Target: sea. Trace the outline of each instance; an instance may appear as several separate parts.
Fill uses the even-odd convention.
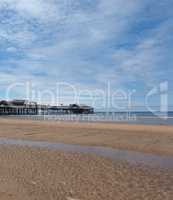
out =
[[[24,116],[20,116],[21,118],[39,120],[43,120],[60,121],[64,121],[83,122],[105,122],[110,123],[108,122],[115,123],[120,123],[139,124],[158,125],[173,125],[173,111],[171,111],[167,113],[155,113],[143,111],[141,112],[137,111],[139,112],[96,112],[93,114],[52,114],[42,115]]]

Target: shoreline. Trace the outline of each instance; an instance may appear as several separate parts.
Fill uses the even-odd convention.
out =
[[[117,149],[126,150],[136,151],[146,153],[150,153],[160,155],[173,155],[173,126],[165,125],[143,125],[108,123],[97,123],[75,122],[65,122],[45,121],[29,120],[5,118],[0,118],[0,137],[18,139],[53,142],[58,143],[73,144],[93,146],[98,146],[109,147]]]
[[[151,125],[155,126],[160,125],[173,126],[173,117],[171,116],[160,118],[156,116],[136,116],[132,118],[126,117],[125,119],[120,117],[119,119],[119,117],[116,119],[102,119],[102,116],[100,119],[96,119],[100,116],[89,115],[89,117],[86,115],[27,115],[18,116],[14,115],[10,115],[12,116],[0,116],[0,118],[13,119],[33,120],[42,121],[50,121],[59,122],[78,123],[95,123],[99,124],[102,123],[119,124],[146,125]]]

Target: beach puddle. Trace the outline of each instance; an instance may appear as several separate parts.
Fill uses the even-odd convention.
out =
[[[1,138],[0,141],[0,145],[12,145],[23,146],[34,147],[45,148],[54,149],[66,152],[79,153],[86,153],[93,154],[105,157],[106,158],[112,159],[114,161],[124,161],[134,165],[135,164],[141,164],[152,167],[156,167],[169,169],[173,169],[173,156],[161,156],[152,154],[136,152],[134,151],[122,150],[105,147],[87,146],[77,145],[58,143],[54,143],[39,141],[33,141],[25,140],[13,139]]]

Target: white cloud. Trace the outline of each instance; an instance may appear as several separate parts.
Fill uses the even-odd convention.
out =
[[[115,14],[119,17],[121,18],[125,16],[127,17],[131,17],[131,15],[135,12],[139,11],[140,7],[144,4],[141,3],[141,1],[137,0],[128,1],[124,0],[112,0],[104,1],[106,0],[101,0],[99,5],[99,9],[102,14],[105,15],[111,15]]]
[[[78,37],[79,41],[82,36],[84,41],[91,39],[90,43],[99,42],[111,36],[110,33],[114,37],[118,36],[127,26],[130,22],[129,16],[133,16],[139,9],[139,5],[136,0],[131,1],[133,2],[128,3],[124,1],[116,0],[105,1],[101,0],[98,4],[93,11],[89,12],[84,8],[78,6],[77,2],[73,0],[61,0],[57,1],[51,0],[47,1],[41,0],[0,0],[0,9],[15,12],[9,19],[4,19],[6,25],[1,26],[1,37],[3,37],[11,42],[17,43],[21,46],[24,47],[34,43],[35,41],[39,40],[39,35],[42,36],[52,32],[56,35],[61,34],[61,33],[67,35],[70,33],[73,35],[70,37]],[[61,28],[57,28],[63,25],[65,27],[64,31],[68,31],[63,33]],[[35,32],[37,28],[41,28],[40,33]],[[111,14],[106,13],[109,11]]]
[[[14,53],[18,50],[14,47],[9,47],[5,50],[8,52]]]
[[[16,79],[20,81],[30,80],[41,88],[51,88],[56,81],[67,80],[83,88],[88,88],[101,87],[105,81],[110,80],[117,87],[123,87],[128,83],[135,80],[142,81],[147,84],[152,84],[157,78],[155,71],[164,56],[165,46],[163,45],[166,33],[170,37],[171,22],[158,27],[153,30],[149,30],[148,35],[138,40],[133,38],[133,33],[128,33],[133,24],[137,23],[140,17],[143,19],[143,9],[149,1],[135,0],[130,1],[122,0],[110,0],[86,1],[91,3],[89,10],[84,6],[86,2],[73,0],[46,0],[0,0],[0,8],[3,12],[10,13],[8,18],[0,15],[1,22],[0,25],[0,38],[1,50],[18,53],[18,57],[9,58],[5,61],[0,61],[4,65],[0,68],[1,76],[4,83],[6,80],[10,81],[9,74],[12,81]],[[127,37],[130,42],[131,46],[115,49],[118,44],[123,42]],[[18,76],[22,70],[23,76]],[[10,69],[8,73],[4,71]],[[150,80],[147,83],[146,79]],[[114,54],[112,59],[112,53]]]
[[[159,82],[161,80],[158,78],[158,74],[166,72],[165,68],[162,65],[167,56],[167,43],[170,41],[167,41],[169,37],[167,28],[169,27],[169,23],[165,22],[160,25],[160,26],[156,28],[151,31],[149,36],[144,38],[141,38],[136,45],[135,45],[131,48],[123,48],[118,50],[114,53],[113,58],[114,58],[116,67],[120,70],[122,70],[122,80],[127,81],[127,80],[132,81],[137,81],[141,80],[147,86],[145,87],[150,86],[155,84]],[[127,76],[123,77],[123,75],[124,74]]]
[[[9,9],[15,11],[22,17],[28,18],[30,17],[41,20],[49,20],[54,18],[58,16],[58,11],[55,6],[52,0],[47,1],[41,0],[1,0],[0,5],[0,7]]]

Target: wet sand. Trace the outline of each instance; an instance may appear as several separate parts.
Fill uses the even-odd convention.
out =
[[[90,145],[95,146],[100,146],[109,147],[126,150],[131,150],[140,152],[151,153],[161,155],[173,155],[173,126],[161,125],[134,125],[124,124],[102,123],[82,123],[43,121],[36,121],[5,118],[7,119],[0,118],[0,137],[34,140],[54,142],[70,144]]]
[[[121,161],[116,161],[92,154],[86,154],[65,152],[61,150],[44,148],[0,144],[0,200],[94,200],[154,200],[172,200],[173,192],[173,169],[153,168],[142,165],[136,165]],[[70,144],[76,144],[98,146],[104,146],[128,150],[166,155],[173,155],[173,127],[169,126],[152,126],[99,123],[74,123],[39,121],[21,120],[6,118],[0,118],[0,137],[19,139],[54,142]]]
[[[46,149],[34,148],[0,145],[0,199],[3,200],[81,200],[150,200],[172,200],[173,192],[173,171],[163,171],[159,169],[152,169],[141,166],[132,166],[127,163],[119,162],[118,163],[101,157],[92,155],[65,153]]]

